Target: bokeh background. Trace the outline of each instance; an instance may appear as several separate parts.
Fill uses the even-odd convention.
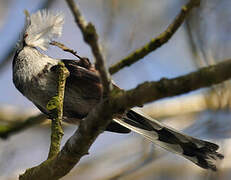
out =
[[[224,154],[225,158],[222,162],[218,162],[219,171],[215,173],[201,169],[187,160],[166,151],[150,143],[135,133],[126,135],[104,132],[96,141],[90,149],[90,155],[84,157],[81,161],[63,180],[82,179],[97,180],[116,179],[131,180],[135,179],[144,180],[154,179],[163,180],[174,179],[178,180],[212,179],[227,180],[231,178],[230,170],[231,166],[231,143],[230,138],[231,134],[230,93],[230,82],[228,81],[223,84],[172,98],[167,98],[144,106],[143,111],[153,117],[190,135],[212,141],[220,145],[220,152]],[[230,34],[231,30],[230,10],[231,0],[201,0],[201,6],[193,11],[169,42],[133,65],[113,75],[113,80],[122,88],[129,89],[144,81],[157,80],[163,77],[171,78],[194,71],[201,67],[219,62],[231,57],[231,38]],[[182,5],[186,4],[187,0],[76,0],[85,18],[94,23],[99,34],[101,45],[106,58],[108,67],[165,30],[179,12]],[[74,21],[72,14],[63,0],[38,0],[34,1],[26,0],[0,0],[0,124],[7,124],[19,119],[23,120],[39,112],[32,103],[31,103],[16,90],[12,82],[12,72],[11,65],[16,45],[24,26],[25,20],[23,12],[26,8],[31,14],[39,9],[47,8],[56,11],[62,11],[65,15],[65,20],[63,36],[57,40],[77,51],[79,55],[88,57],[93,61],[93,57],[88,46],[83,41],[82,36]],[[39,164],[47,158],[50,136],[49,121],[13,135],[5,140],[0,139],[0,180],[7,180],[15,179],[28,168]],[[46,53],[55,58],[74,58],[73,56],[52,46]],[[64,129],[65,135],[63,139],[63,144],[72,135],[77,127],[65,124]]]

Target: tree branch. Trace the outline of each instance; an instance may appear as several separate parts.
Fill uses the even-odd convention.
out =
[[[48,103],[47,105],[47,109],[50,111],[54,111],[55,110],[57,117],[53,119],[52,118],[51,131],[51,141],[50,148],[48,156],[48,159],[53,157],[58,154],[58,153],[60,149],[61,140],[63,136],[63,131],[61,123],[63,118],[63,107],[64,95],[66,79],[69,75],[69,71],[68,70],[65,66],[64,63],[60,62],[58,65],[59,68],[58,69],[59,78],[58,83],[58,96],[53,97]]]
[[[64,51],[68,52],[72,54],[78,58],[78,59],[82,59],[82,57],[81,57],[76,53],[78,52],[74,50],[69,48],[63,44],[59,42],[55,41],[53,41],[49,44],[55,46],[63,50]]]
[[[46,115],[42,114],[39,114],[39,115],[31,117],[22,122],[14,123],[7,125],[0,125],[0,138],[5,139],[9,137],[9,136],[13,134],[21,131],[34,125],[39,124],[46,120],[47,119]]]
[[[141,48],[137,49],[126,57],[121,60],[115,64],[110,67],[109,70],[110,73],[113,74],[117,72],[123,68],[127,66],[129,66],[141,59],[143,58],[150,53],[160,47],[168,41],[182,24],[184,21],[184,20],[189,13],[192,9],[200,4],[200,0],[190,0],[187,4],[182,7],[180,12],[174,20],[167,28],[166,30],[157,37],[153,39]]]
[[[210,86],[220,83],[231,78],[231,74],[230,70],[231,66],[231,59],[218,63],[218,64],[202,68],[197,71],[190,73],[186,75],[171,79],[163,78],[159,81],[149,82],[145,82],[139,85],[135,88],[131,90],[125,92],[117,99],[121,104],[121,106],[125,105],[125,107],[131,107],[158,100],[166,97],[170,97],[178,95],[187,93],[191,91]]]
[[[82,33],[85,41],[91,48],[91,49],[96,61],[95,62],[95,66],[98,71],[99,71],[101,79],[104,89],[104,94],[108,94],[109,92],[112,88],[111,79],[110,81],[110,76],[105,67],[105,60],[100,49],[100,46],[98,42],[98,36],[95,28],[93,24],[91,23],[87,23],[83,16],[81,14],[78,7],[74,1],[75,0],[66,0],[67,3],[72,12],[76,22]]]
[[[41,179],[59,179],[65,175],[78,163],[82,156],[88,154],[88,150],[99,134],[103,132],[110,121],[114,114],[123,112],[125,109],[146,103],[163,98],[177,95],[189,92],[201,88],[206,87],[223,82],[231,77],[231,59],[213,66],[206,67],[192,73],[172,79],[161,79],[160,81],[152,82],[146,82],[129,91],[113,90],[109,97],[97,105],[81,123],[78,130],[74,134],[66,143],[62,150],[57,155],[38,166],[27,171],[20,179],[26,180],[27,179],[34,179],[32,180]]]

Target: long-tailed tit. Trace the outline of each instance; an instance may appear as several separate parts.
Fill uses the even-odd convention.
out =
[[[70,72],[70,76],[67,78],[63,110],[64,112],[64,121],[78,124],[82,119],[86,117],[91,110],[100,100],[102,96],[102,86],[97,71],[89,61],[83,59],[79,60],[54,59],[40,52],[38,48],[46,51],[52,39],[61,36],[64,19],[63,15],[59,13],[53,13],[45,10],[41,10],[34,14],[27,16],[27,23],[23,38],[15,54],[13,61],[13,81],[16,88],[31,101],[45,114],[51,116],[51,112],[47,110],[46,106],[49,100],[56,95],[57,91],[58,75],[56,69],[59,62],[62,61]],[[224,158],[220,153],[216,152],[219,146],[215,144],[185,135],[147,116],[133,110],[129,110],[118,118],[113,119],[106,130],[121,133],[129,133],[131,130],[143,136],[151,141],[167,150],[180,155],[201,167],[207,169],[216,170],[216,160]]]

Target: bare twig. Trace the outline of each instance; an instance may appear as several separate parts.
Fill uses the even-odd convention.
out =
[[[142,47],[136,50],[126,57],[121,60],[120,60],[115,64],[110,67],[109,70],[110,73],[113,74],[117,72],[123,68],[127,66],[129,66],[141,59],[153,51],[160,47],[168,41],[182,24],[184,21],[184,20],[189,13],[192,9],[200,4],[200,0],[190,0],[186,5],[182,7],[180,12],[176,18],[174,20],[167,28],[166,30],[157,37],[153,39],[145,45]]]
[[[38,166],[30,169],[24,175],[20,176],[20,180],[33,179],[57,179],[62,177],[68,173],[84,155],[88,154],[88,150],[99,134],[103,132],[113,115],[114,114],[120,112],[124,109],[129,108],[166,97],[169,97],[185,93],[201,88],[206,87],[223,82],[231,77],[231,59],[216,65],[207,67],[186,75],[171,79],[165,79],[155,82],[147,82],[140,85],[136,88],[126,91],[119,90],[110,95],[108,99],[103,101],[94,108],[80,125],[78,130],[74,134],[66,143],[62,150],[57,155]]]
[[[86,43],[88,43],[91,48],[91,49],[96,61],[95,64],[96,69],[99,71],[101,78],[102,83],[104,88],[104,93],[106,94],[110,93],[109,92],[112,88],[110,77],[105,67],[105,60],[102,53],[100,49],[100,46],[98,42],[98,36],[95,28],[93,24],[91,23],[87,23],[83,16],[81,14],[78,7],[74,1],[75,0],[66,0],[66,1],[74,16],[75,20],[83,35],[83,37]]]
[[[63,107],[64,95],[66,79],[69,75],[69,72],[65,66],[64,63],[60,62],[58,67],[59,67],[58,71],[59,75],[58,88],[58,96],[54,97],[49,101],[47,105],[47,109],[51,111],[52,110],[56,110],[57,117],[53,119],[52,118],[51,133],[51,140],[50,149],[48,157],[48,159],[53,157],[59,153],[61,141],[63,135],[63,131],[62,128],[61,123],[63,116]]]
[[[54,46],[56,46],[63,50],[64,51],[68,52],[72,54],[78,58],[78,59],[82,59],[83,58],[76,53],[78,52],[74,50],[69,48],[62,43],[56,41],[52,41],[50,44]]]

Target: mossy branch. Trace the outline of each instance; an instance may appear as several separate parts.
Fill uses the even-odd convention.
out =
[[[159,35],[158,37],[151,39],[151,41],[146,44],[142,47],[137,49],[126,57],[120,60],[109,68],[109,72],[112,74],[116,73],[117,72],[123,68],[127,66],[129,66],[141,59],[143,58],[150,53],[160,47],[168,41],[182,24],[187,16],[193,8],[198,6],[200,4],[200,0],[190,0],[187,4],[182,7],[180,12],[174,20],[167,28],[164,32]]]
[[[50,111],[55,111],[57,116],[56,117],[52,119],[51,130],[51,141],[50,148],[49,152],[48,159],[53,157],[59,152],[60,148],[61,140],[63,135],[63,131],[61,123],[63,118],[63,106],[65,87],[66,79],[69,75],[69,71],[68,70],[62,62],[59,62],[58,67],[59,80],[58,81],[58,95],[54,97],[49,101],[47,105],[47,109]]]

